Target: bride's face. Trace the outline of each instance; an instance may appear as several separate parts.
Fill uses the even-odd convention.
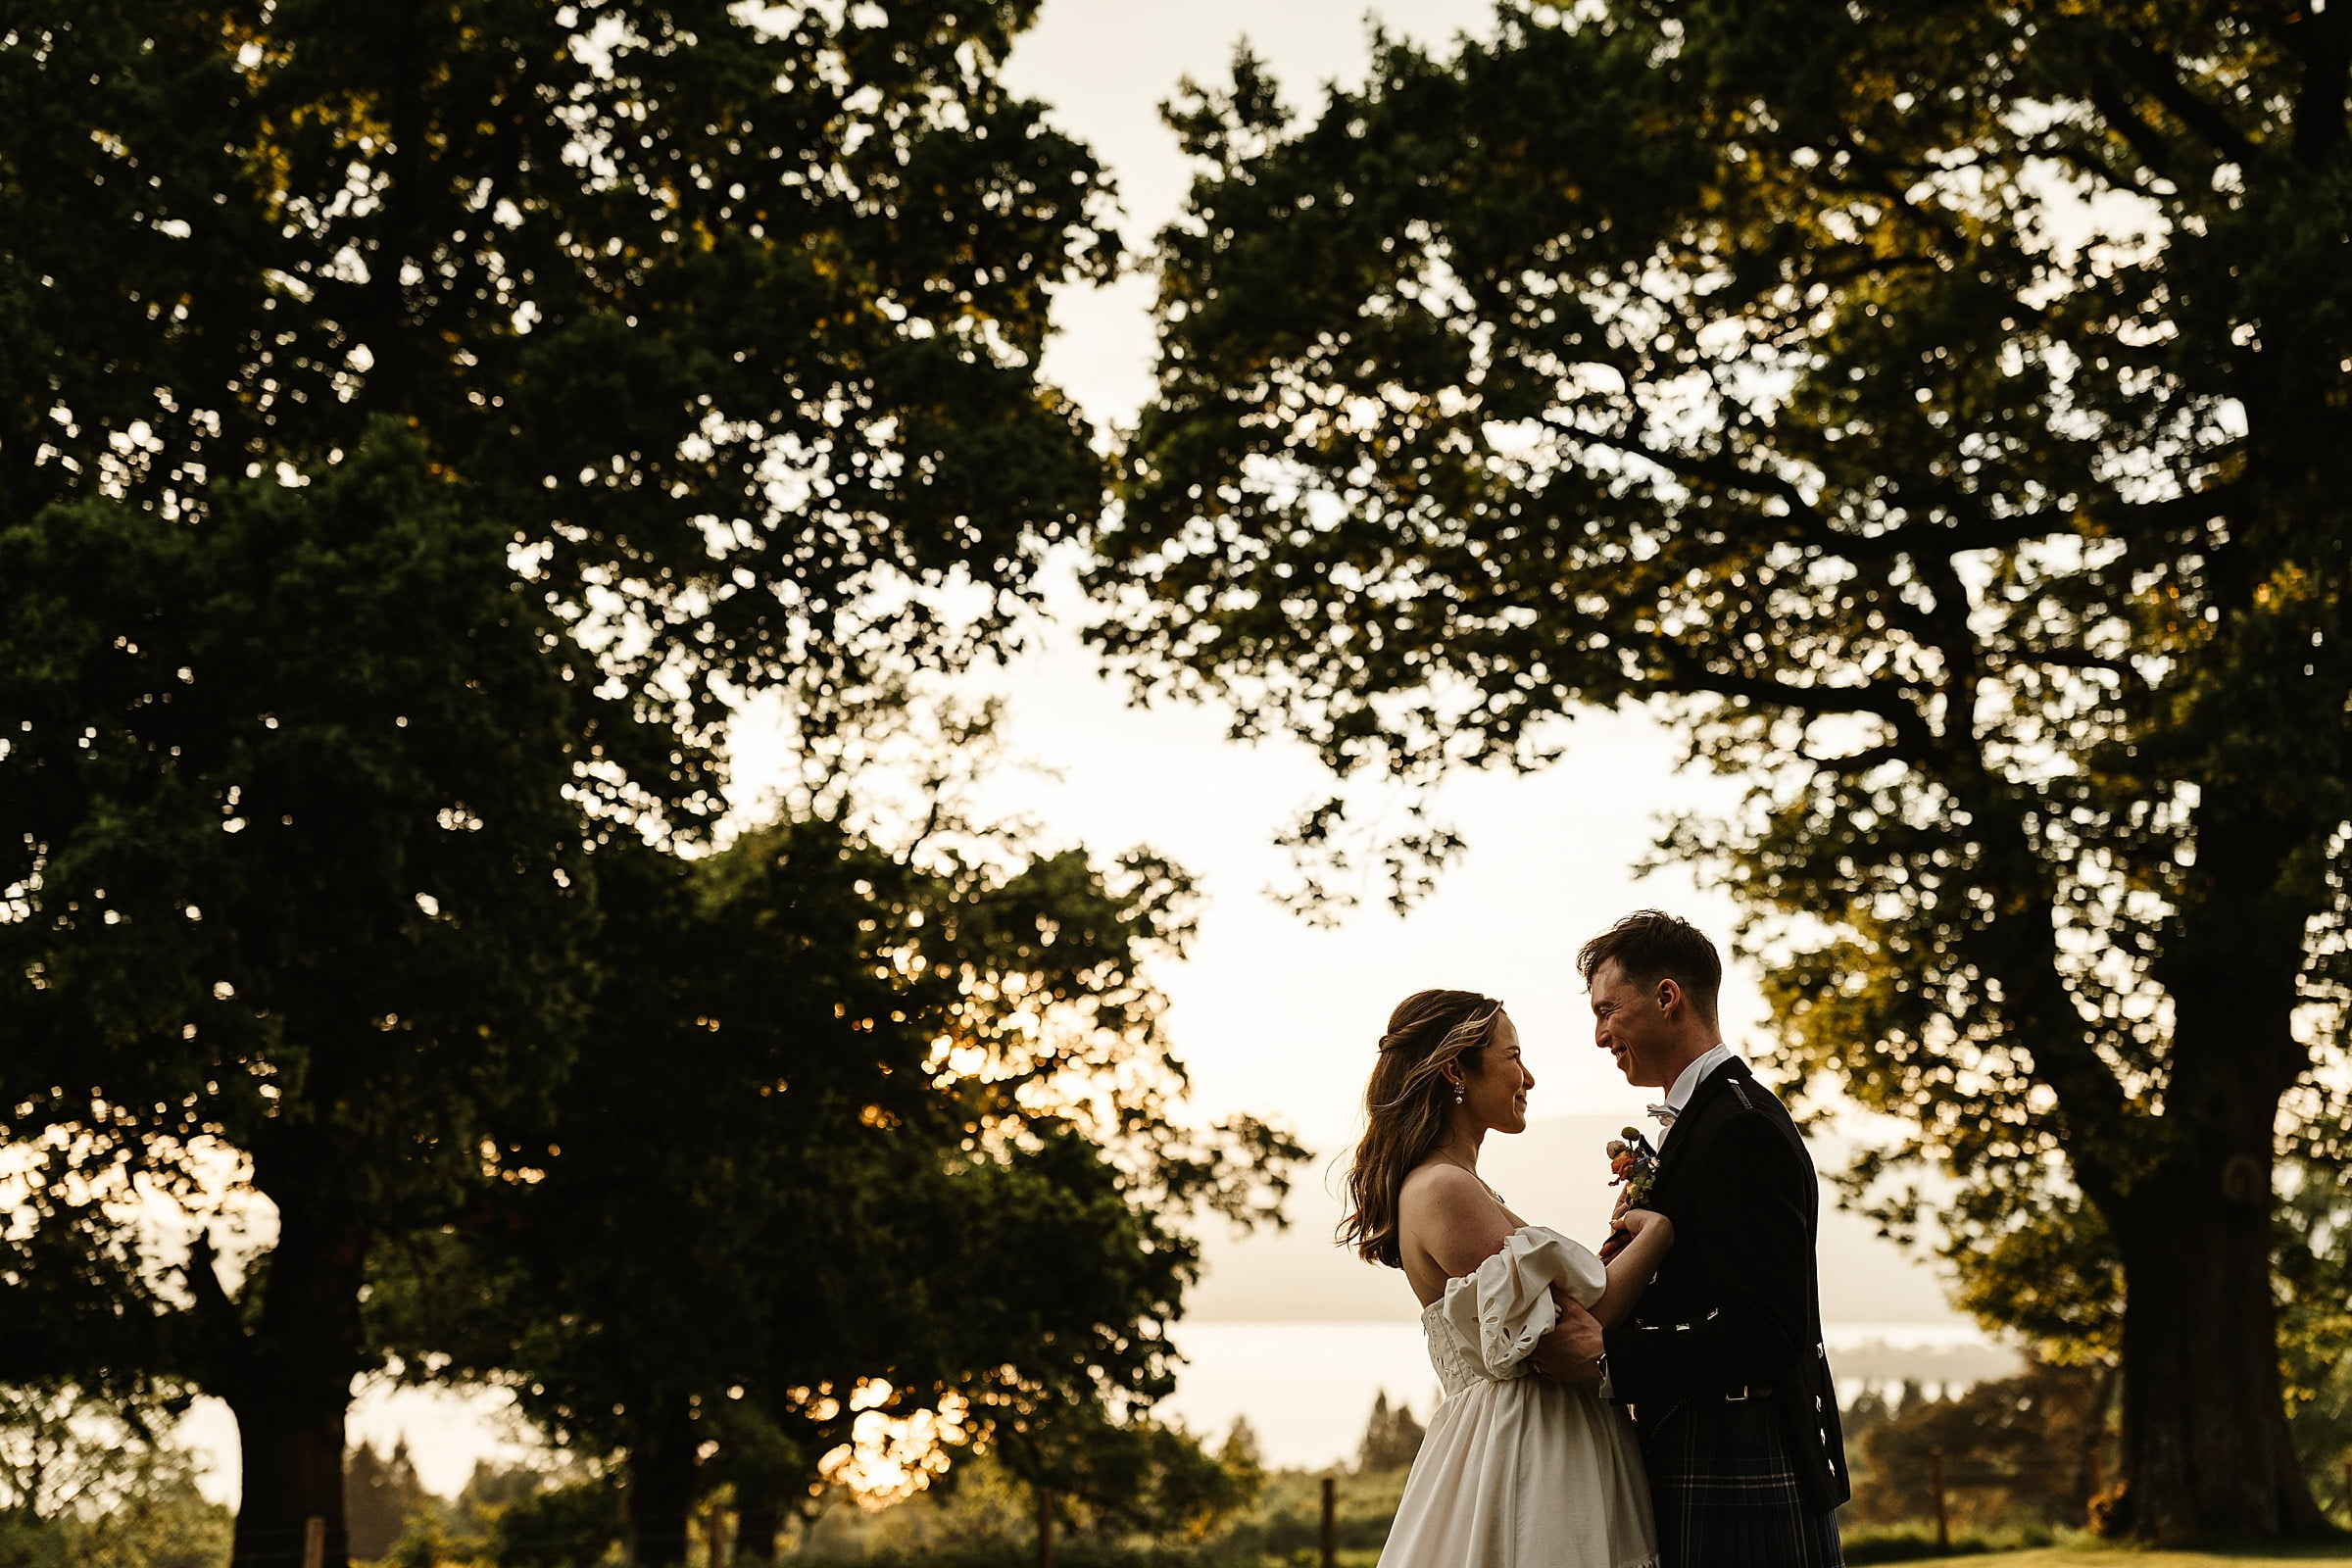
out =
[[[1497,1015],[1486,1047],[1478,1055],[1474,1069],[1464,1074],[1464,1108],[1477,1126],[1512,1135],[1524,1131],[1527,1123],[1528,1093],[1536,1080],[1523,1061],[1519,1035],[1507,1014]]]

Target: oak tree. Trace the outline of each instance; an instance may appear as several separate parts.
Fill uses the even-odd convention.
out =
[[[1748,785],[1744,809],[1674,827],[1663,853],[1712,869],[1739,900],[1782,1027],[1782,1061],[1913,1126],[1889,1160],[1938,1163],[1959,1183],[1958,1262],[2059,1211],[2065,1253],[2121,1267],[2125,1528],[2158,1539],[2300,1533],[2319,1524],[2284,1420],[2271,1264],[2277,1140],[2342,1079],[2342,996],[2319,972],[2342,940],[2352,760],[2348,402],[2352,402],[2352,17],[2332,5],[1616,0],[1581,7],[1503,4],[1490,33],[1437,54],[1383,42],[1366,82],[1295,117],[1253,60],[1171,115],[1202,171],[1161,248],[1159,390],[1124,452],[1121,513],[1099,533],[1100,642],[1146,685],[1233,699],[1245,729],[1288,725],[1350,778],[1424,783],[1455,765],[1542,766],[1572,740],[1555,719],[1585,708],[1644,703],[1681,729],[1696,758]],[[1309,816],[1307,838],[1345,831],[1344,800]]]
[[[1187,1217],[1213,1207],[1248,1222],[1275,1209],[1298,1149],[1250,1118],[1197,1131],[1171,1119],[1180,1078],[1143,964],[1185,935],[1185,881],[1147,856],[1101,867],[1076,853],[1043,854],[1004,833],[927,834],[953,843],[894,854],[835,816],[793,816],[696,862],[642,850],[600,883],[613,903],[596,945],[602,981],[577,1035],[577,1059],[532,1147],[529,1176],[421,1247],[377,1308],[390,1338],[446,1379],[504,1384],[555,1443],[621,1465],[633,1561],[684,1562],[690,1515],[716,1481],[732,1483],[745,1551],[766,1556],[786,1509],[868,1464],[917,1472],[970,1444],[996,1446],[1067,1493],[1080,1478],[1042,1473],[1050,1457],[1082,1449],[1096,1469],[1152,1450],[1156,1429],[1126,1418],[1173,1387],[1169,1328],[1198,1264]],[[1129,1474],[1102,1503],[1135,1508],[1145,1493]],[[906,1422],[896,1456],[871,1421]]]
[[[1098,506],[1102,474],[1081,420],[1037,375],[1051,291],[1108,258],[1100,170],[996,74],[1032,0],[747,9],[711,1],[344,7],[308,0],[13,5],[0,23],[0,1137],[42,1154],[27,1201],[42,1223],[7,1241],[18,1351],[74,1364],[137,1353],[197,1378],[235,1406],[244,1452],[239,1562],[299,1550],[304,1520],[322,1516],[340,1562],[342,1420],[354,1374],[371,1363],[359,1298],[384,1241],[434,1224],[514,1177],[520,1132],[564,1075],[598,904],[594,849],[630,834],[691,844],[720,810],[717,729],[742,693],[789,686],[807,733],[856,721],[891,662],[951,666],[1004,634],[1047,551]],[[261,1256],[221,1274],[206,1232],[175,1284],[171,1250],[135,1228],[136,1185],[199,1204],[223,1182],[259,1193],[275,1227]]]

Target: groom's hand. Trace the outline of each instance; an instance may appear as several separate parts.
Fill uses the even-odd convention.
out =
[[[1560,1318],[1555,1327],[1538,1340],[1528,1359],[1539,1373],[1563,1385],[1596,1385],[1600,1378],[1599,1359],[1605,1349],[1601,1327],[1592,1314],[1574,1300],[1560,1300]]]

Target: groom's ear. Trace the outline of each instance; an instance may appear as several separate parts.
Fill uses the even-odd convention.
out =
[[[1684,994],[1678,982],[1669,977],[1660,980],[1657,985],[1656,998],[1660,1011],[1671,1012],[1676,1003],[1683,1000]]]

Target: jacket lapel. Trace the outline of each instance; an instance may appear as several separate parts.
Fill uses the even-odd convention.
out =
[[[1726,1093],[1733,1075],[1746,1076],[1745,1063],[1736,1057],[1706,1076],[1693,1090],[1691,1098],[1675,1119],[1674,1128],[1660,1152],[1657,1180],[1661,1185],[1681,1161],[1680,1157],[1700,1139],[1705,1119],[1717,1100]]]

